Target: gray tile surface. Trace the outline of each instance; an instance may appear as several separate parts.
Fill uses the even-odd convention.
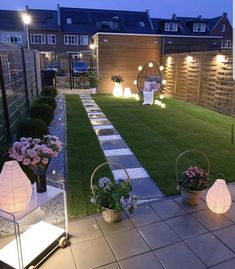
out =
[[[228,227],[214,232],[215,235],[225,244],[231,249],[235,252],[235,225]],[[235,269],[235,266],[234,267]]]
[[[147,204],[147,205],[140,206],[135,209],[134,214],[128,214],[131,221],[136,227],[147,224],[153,223],[161,220],[160,216],[152,209],[150,205]]]
[[[199,211],[207,208],[207,205],[205,201],[201,199],[199,199],[199,204],[195,206],[192,206],[187,204],[182,201],[182,197],[180,196],[174,199],[174,201],[175,201],[189,213],[191,213]]]
[[[92,120],[92,123],[91,124],[95,126],[102,125],[110,125],[111,123],[111,122],[107,120],[103,120],[95,121],[97,120]]]
[[[208,232],[207,228],[206,230],[196,219],[189,215],[184,215],[182,216],[181,216],[167,220],[167,222],[171,227],[183,240],[189,238]]]
[[[166,219],[182,215],[186,214],[188,213],[175,202],[171,199],[167,199],[159,202],[152,203],[151,205],[156,212],[160,215],[162,219]]]
[[[224,216],[222,214],[218,214],[214,213],[208,209],[201,211],[192,214],[192,216],[193,216],[205,226],[208,230],[212,231],[226,227],[233,224],[232,223],[232,222]]]
[[[213,235],[211,233],[207,233],[209,234],[202,235],[198,237],[191,239],[185,241],[185,242],[197,255],[205,264],[209,266],[216,265],[216,264],[227,260],[233,257],[234,257],[234,255],[231,250],[230,250]]]
[[[119,133],[114,129],[96,129],[95,131],[97,135],[103,135],[101,136],[106,135],[116,135]]]
[[[180,239],[176,234],[165,222],[161,221],[162,222],[159,222],[143,226],[144,227],[139,227],[138,229],[140,233],[151,248],[151,249],[155,250],[155,249],[163,247],[177,242],[181,240]]]
[[[154,251],[157,257],[166,269],[202,269],[207,267],[196,257],[196,255],[182,242]]]
[[[122,167],[127,168],[137,168],[141,167],[141,165],[137,158],[133,155],[124,155],[120,156],[108,156],[106,157],[109,163],[112,170],[119,169],[121,168],[114,163],[116,163],[120,164]]]
[[[217,265],[209,268],[213,269],[234,269],[235,267],[235,258],[233,259],[232,259]]]
[[[118,140],[102,141],[100,142],[103,149],[104,150],[117,149],[126,148],[129,146],[123,141],[125,140],[122,140],[118,139]]]
[[[119,265],[117,263],[113,263],[111,264],[97,268],[98,269],[120,269]]]
[[[89,118],[93,119],[94,118],[102,118],[106,116],[102,113],[103,114],[91,114],[90,113]]]
[[[136,230],[128,230],[126,231],[112,234],[107,236],[107,239],[117,259],[120,260],[149,251],[150,249],[144,240]]]
[[[235,223],[235,204],[233,201],[230,208],[225,214],[225,216]]]
[[[116,261],[116,260],[109,247],[109,246],[104,238],[97,238],[99,239],[95,239],[74,244],[71,246],[73,254],[76,264],[79,269],[90,269],[95,267],[99,267]]]
[[[163,267],[157,259],[155,255],[153,253],[149,252],[150,253],[147,253],[140,255],[124,260],[120,262],[121,268],[122,269],[141,269],[145,268],[146,269],[164,269]]]

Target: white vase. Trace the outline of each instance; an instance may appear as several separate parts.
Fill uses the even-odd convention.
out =
[[[121,83],[119,83],[115,82],[114,85],[113,92],[113,96],[118,97],[124,96],[123,95],[123,91]]]

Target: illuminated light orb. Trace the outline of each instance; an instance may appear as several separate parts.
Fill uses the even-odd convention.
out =
[[[5,211],[12,213],[19,212],[27,207],[30,201],[32,193],[32,186],[30,181],[26,175],[21,168],[17,161],[8,161],[4,163],[0,176],[0,208]]]
[[[124,92],[123,97],[126,98],[130,98],[132,96],[131,89],[129,88],[124,88]]]
[[[161,65],[159,68],[162,72],[164,70],[164,66]]]
[[[151,68],[153,67],[153,63],[151,62],[147,65]]]
[[[225,56],[220,54],[219,53],[216,57],[217,62],[220,63],[224,62],[225,60]]]
[[[188,55],[187,58],[187,62],[189,63],[193,61],[193,57],[190,55]]]
[[[135,85],[137,85],[137,80],[134,80],[133,83]]]
[[[164,95],[162,94],[160,94],[159,97],[161,100],[164,99]]]
[[[95,45],[94,44],[90,44],[89,47],[92,51],[93,50],[95,49]]]
[[[165,103],[161,103],[161,108],[165,108],[166,106],[166,104]]]
[[[32,20],[31,16],[25,13],[25,14],[22,15],[22,18],[23,22],[25,25],[29,25],[30,24]]]
[[[83,56],[82,52],[81,54],[80,52],[79,57],[82,58]]]
[[[225,181],[221,179],[217,179],[210,189],[208,191],[206,196],[206,200],[208,208],[212,211],[219,214],[222,214],[228,211],[231,205],[231,197],[230,193],[228,189]]]
[[[168,82],[164,79],[162,81],[163,86],[164,85]]]
[[[140,71],[144,68],[141,66],[139,66],[138,69]]]

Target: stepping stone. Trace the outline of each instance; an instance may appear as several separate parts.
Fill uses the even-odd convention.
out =
[[[119,133],[114,129],[96,129],[95,131],[98,136],[101,135],[105,135],[103,136],[108,135],[115,135]]]
[[[114,126],[112,125],[99,125],[97,126],[93,126],[94,130],[103,129],[114,129]]]
[[[110,126],[111,122],[107,120],[102,120],[98,121],[99,120],[93,120],[92,119],[91,124],[96,126],[97,125],[105,125],[109,124]]]
[[[112,170],[119,169],[122,167],[125,168],[138,168],[142,167],[142,166],[138,160],[134,155],[124,155],[120,156],[106,156],[107,159]],[[119,165],[120,163],[121,167],[117,166],[118,163]]]
[[[121,136],[119,135],[111,135],[107,136],[98,136],[99,141],[105,141],[120,140],[121,138]]]
[[[128,174],[131,179],[135,178],[145,178],[149,177],[149,176],[146,171],[143,167],[139,168],[132,168],[126,169],[127,174]],[[120,179],[127,179],[127,176],[124,170],[122,169],[115,169],[117,170],[112,170],[113,175],[116,181]]]
[[[88,112],[102,112],[100,109],[88,108],[85,110]]]
[[[121,140],[116,140],[108,141],[100,142],[101,144],[101,148],[102,146],[103,150],[109,150],[114,149],[127,148],[128,146],[124,141],[124,140],[119,139]]]
[[[133,155],[133,154],[129,148],[123,148],[125,149],[120,149],[104,150],[105,157],[106,156],[118,156],[129,155]]]
[[[105,117],[105,115],[101,113],[102,114],[92,114],[88,115],[90,119],[91,118],[100,118]]]

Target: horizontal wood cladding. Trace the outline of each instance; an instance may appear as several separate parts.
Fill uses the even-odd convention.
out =
[[[116,35],[104,35],[100,34],[95,37],[95,43],[97,47],[97,65],[98,73],[101,79],[99,85],[99,93],[112,93],[114,84],[111,80],[111,76],[115,74],[123,76],[124,79],[123,88],[127,87],[131,88],[132,92],[137,92],[137,88],[132,82],[137,79],[138,73],[138,66],[142,66],[148,62],[153,61],[160,64],[161,50],[161,38],[152,36]]]
[[[164,75],[167,82],[165,90],[169,95],[182,100],[193,103],[198,104],[225,114],[235,116],[235,82],[232,76],[232,50],[225,50],[227,51],[197,52],[188,54],[186,53],[170,54],[162,56],[162,63],[165,67],[164,71]],[[225,59],[220,62],[217,60],[217,54],[224,55]]]

